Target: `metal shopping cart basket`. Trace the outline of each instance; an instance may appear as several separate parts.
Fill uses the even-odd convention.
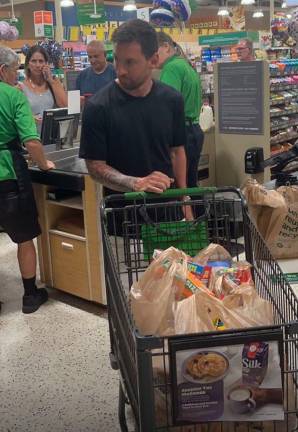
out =
[[[185,190],[170,190],[159,196],[153,194],[137,193],[120,194],[108,197],[103,201],[101,212],[106,284],[111,344],[111,366],[120,371],[119,402],[119,419],[121,430],[152,431],[223,432],[284,432],[297,431],[298,402],[297,398],[298,376],[297,348],[298,344],[298,303],[295,295],[251,220],[241,194],[235,189],[197,188]],[[271,327],[263,327],[164,337],[141,335],[135,325],[129,304],[129,290],[133,282],[140,278],[152,259],[153,250],[157,247],[164,249],[172,245],[193,256],[210,242],[223,245],[236,260],[244,259],[253,265],[253,277],[258,294],[273,305],[274,323]],[[191,405],[182,405],[178,376],[179,354],[215,352],[220,345],[222,356],[226,358],[234,351],[257,340],[278,348],[279,358],[275,374],[281,378],[283,399],[284,420],[261,419],[252,416],[242,421],[243,412],[233,421],[223,421],[220,414],[200,417],[202,410],[191,411]],[[184,206],[191,206],[195,221],[182,221]],[[181,407],[190,409],[191,417],[184,416],[178,411]],[[192,199],[186,202],[180,199],[184,195],[191,195]],[[127,413],[134,421],[132,427],[128,426]],[[242,221],[239,223],[239,202],[242,208]],[[227,190],[233,193],[233,198],[225,198]],[[192,401],[196,407],[198,398]],[[223,347],[229,347],[224,354]],[[131,409],[125,409],[129,403]],[[240,403],[240,411],[244,410]]]

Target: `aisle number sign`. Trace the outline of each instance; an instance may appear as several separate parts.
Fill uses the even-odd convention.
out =
[[[150,20],[150,8],[148,7],[144,7],[146,8],[141,8],[137,9],[137,18],[147,22],[151,21]]]
[[[51,11],[35,11],[34,14],[34,21],[35,37],[43,37],[52,38],[53,36],[53,16]]]

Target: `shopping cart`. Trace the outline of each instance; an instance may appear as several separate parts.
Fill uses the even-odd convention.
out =
[[[244,200],[237,189],[196,188],[184,190],[170,190],[160,195],[141,193],[126,193],[107,197],[103,202],[101,210],[106,285],[111,345],[111,366],[120,371],[119,402],[119,422],[122,431],[135,430],[145,432],[160,430],[202,432],[248,432],[252,431],[289,432],[297,430],[298,399],[297,395],[298,379],[298,301],[291,287],[284,278],[280,268],[273,258],[249,216]],[[273,306],[274,316],[274,326],[254,329],[228,330],[220,332],[169,337],[143,336],[139,333],[134,323],[129,300],[129,290],[133,282],[139,279],[151,261],[153,250],[157,247],[164,249],[171,245],[181,248],[189,255],[194,255],[210,242],[223,245],[236,260],[244,259],[253,265],[253,277],[257,291],[262,298],[270,301]],[[169,371],[171,362],[169,346],[181,338],[200,341],[201,345],[220,334],[226,342],[240,340],[254,332],[253,341],[257,330],[260,335],[273,335],[275,331],[282,332],[283,363],[282,372],[285,418],[284,422],[242,423],[207,423],[175,426],[173,418],[173,379]],[[191,206],[196,220],[181,222],[184,206]],[[134,420],[132,428],[126,424],[127,410],[130,417]],[[157,361],[161,367],[157,376],[153,367]],[[192,199],[188,201],[180,200],[183,195],[191,195]],[[242,209],[242,221],[239,222],[239,204]],[[226,198],[226,192],[232,193],[232,198]],[[125,408],[129,403],[131,410]]]

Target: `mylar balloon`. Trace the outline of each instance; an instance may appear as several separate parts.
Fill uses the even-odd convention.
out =
[[[154,9],[161,8],[171,11],[172,9],[172,0],[153,0],[153,7]]]
[[[9,40],[10,28],[10,24],[5,21],[0,21],[0,39],[7,40]]]
[[[188,0],[172,0],[172,11],[174,14],[175,18],[179,21],[186,21],[190,18],[191,14],[191,9]]]
[[[155,9],[151,12],[150,17],[151,22],[157,26],[170,26],[174,23],[175,19],[174,14],[170,11],[166,9],[162,8],[157,8],[159,9]]]

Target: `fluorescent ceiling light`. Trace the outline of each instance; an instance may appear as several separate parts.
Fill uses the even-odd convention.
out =
[[[74,6],[74,1],[72,0],[61,0],[60,5],[62,7],[69,7]]]
[[[283,1],[281,7],[282,8],[287,8],[287,4],[286,1]]]
[[[137,9],[136,5],[135,0],[125,0],[124,4],[123,11],[133,11],[137,10]]]
[[[251,5],[255,3],[255,0],[241,0],[241,5]]]
[[[223,6],[219,8],[217,15],[220,16],[228,16],[229,14],[229,12],[227,8]]]
[[[252,16],[254,18],[260,18],[264,17],[264,14],[262,10],[261,9],[256,11],[255,11]]]

